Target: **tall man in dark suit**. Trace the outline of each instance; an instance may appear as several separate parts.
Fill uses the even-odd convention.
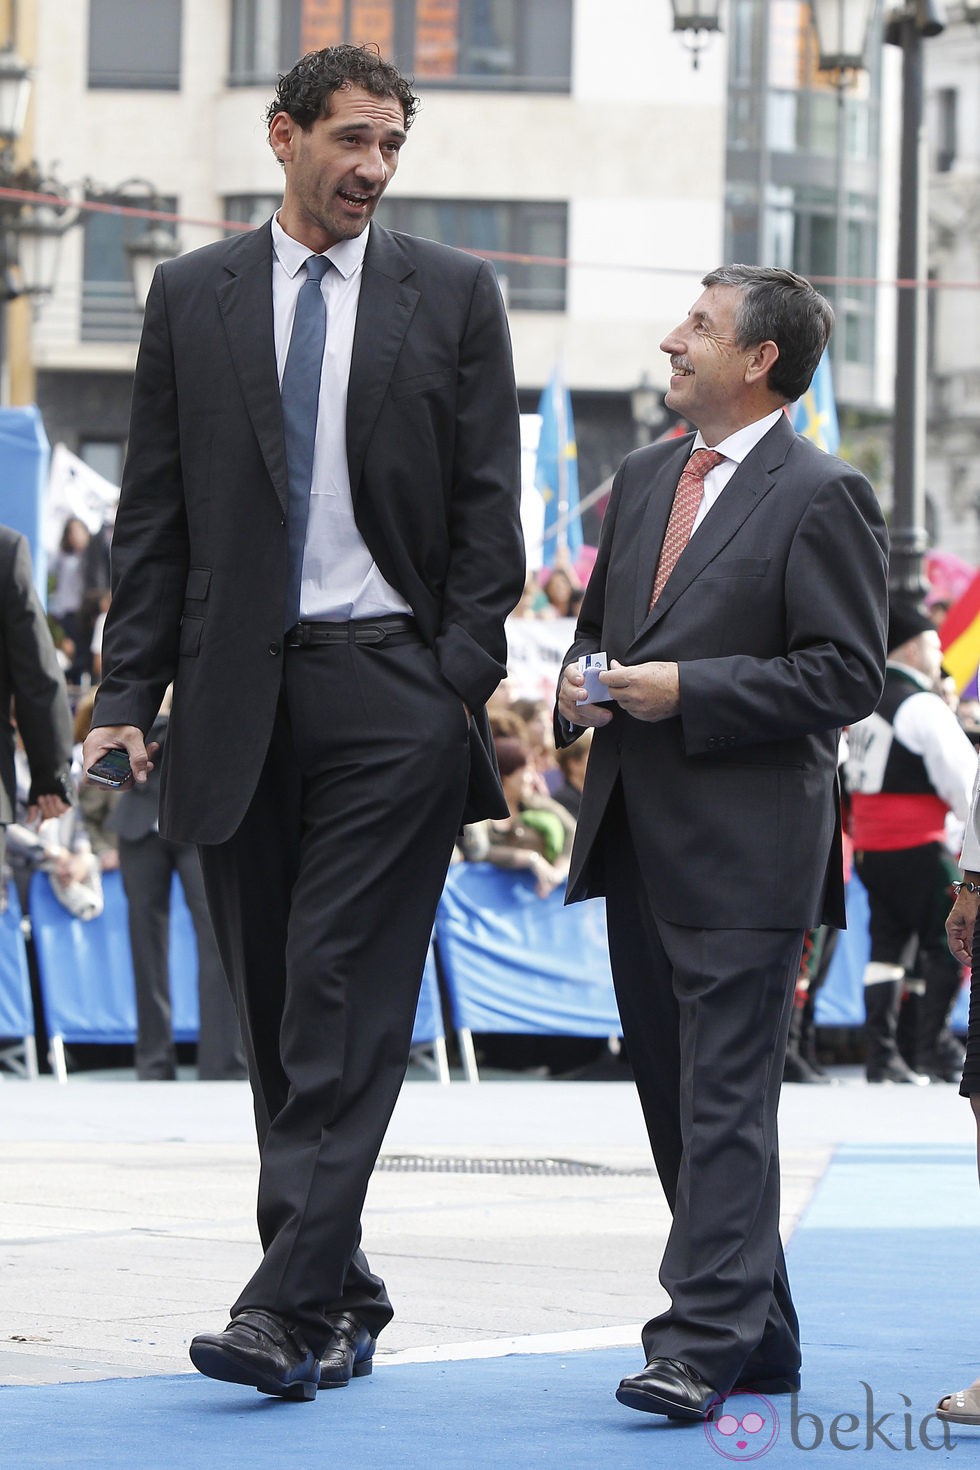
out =
[[[8,527],[0,525],[0,866],[5,852],[4,828],[16,819],[15,722],[27,756],[31,774],[28,814],[29,820],[55,818],[65,813],[75,799],[71,776],[72,722],[65,682],[43,610],[35,590],[30,552],[26,537]]]
[[[776,1114],[790,1012],[805,928],[844,921],[837,766],[838,727],[872,711],[884,682],[886,534],[875,496],[862,475],[795,435],[782,408],[805,392],[831,331],[832,309],[807,282],[787,271],[733,265],[711,273],[685,321],[660,344],[672,363],[667,404],[698,428],[695,435],[631,453],[615,477],[597,559],[559,688],[558,738],[573,739],[578,726],[595,727],[568,886],[569,900],[605,894],[613,971],[625,1035],[656,1163],[674,1217],[660,1272],[672,1306],[643,1329],[646,1369],[622,1382],[616,1397],[633,1408],[696,1421],[734,1387],[766,1393],[792,1390],[799,1385],[799,1334],[780,1243]],[[577,658],[602,650],[610,671],[599,676],[611,702],[585,702]]]
[[[175,686],[163,767],[159,829],[172,840],[197,842],[223,964],[233,984],[245,1038],[261,1153],[258,1216],[264,1258],[234,1305],[228,1328],[193,1339],[191,1360],[205,1374],[299,1399],[370,1372],[375,1340],[393,1309],[360,1249],[360,1214],[368,1182],[402,1080],[431,925],[460,820],[505,812],[483,705],[505,672],[504,619],[524,588],[519,518],[519,424],[507,322],[489,263],[370,223],[418,105],[405,80],[371,50],[344,46],[306,55],[282,80],[268,114],[270,146],[285,170],[285,197],[276,218],[253,234],[207,247],[163,267],[149,298],[135,383],[131,437],[113,543],[114,597],[105,636],[105,671],[86,763],[112,745],[128,749],[139,781],[147,769],[144,739],[168,680]]]

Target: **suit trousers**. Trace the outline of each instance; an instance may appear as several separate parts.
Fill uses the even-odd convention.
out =
[[[277,720],[257,790],[240,829],[227,843],[201,848],[208,898],[224,963],[233,982],[243,1023],[260,1150],[258,1224],[264,1259],[231,1310],[264,1307],[298,1326],[315,1352],[322,1350],[330,1333],[324,1318],[339,1311],[353,1312],[375,1335],[393,1316],[385,1290],[360,1249],[360,1217],[367,1186],[405,1073],[427,946],[465,800],[469,767],[468,726],[464,703],[443,679],[431,648],[396,638],[382,645],[347,644],[286,650]]]
[[[168,957],[172,876],[178,872],[195,931],[198,962],[199,1035],[197,1049],[197,1069],[200,1080],[230,1080],[244,1076],[245,1064],[239,1025],[232,996],[221,963],[208,910],[199,856],[192,844],[170,842],[153,829],[137,840],[119,837],[120,870],[128,902],[130,942],[134,974],[137,1011],[136,1070],[140,1080],[170,1080],[176,1076],[176,1052],[173,1038]]]
[[[621,1020],[657,1169],[673,1217],[659,1276],[671,1299],[671,1308],[645,1325],[642,1336],[646,1357],[674,1357],[692,1366],[722,1394],[738,1380],[794,1373],[800,1365],[799,1328],[790,1293],[779,1233],[779,1170],[776,1117],[787,1035],[803,940],[801,930],[693,929],[666,922],[656,911],[656,878],[641,873],[620,788],[604,821],[603,848],[610,955]],[[711,894],[705,893],[706,914],[710,914]]]

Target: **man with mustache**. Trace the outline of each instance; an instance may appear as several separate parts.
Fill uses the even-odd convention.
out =
[[[733,265],[710,272],[686,318],[660,345],[672,364],[666,403],[696,427],[697,433],[631,453],[615,477],[597,559],[559,685],[557,739],[568,744],[586,726],[595,730],[567,887],[569,900],[605,895],[612,966],[625,1036],[656,1164],[674,1218],[660,1272],[672,1305],[643,1328],[646,1367],[622,1382],[616,1397],[632,1408],[688,1420],[704,1419],[732,1388],[766,1394],[793,1391],[800,1383],[799,1330],[780,1245],[776,1115],[789,1020],[805,928],[844,921],[837,758],[839,727],[872,712],[881,693],[885,658],[886,530],[874,493],[862,475],[795,434],[783,408],[806,391],[831,332],[832,308],[805,280],[786,270]],[[587,698],[578,657],[602,651],[609,660],[598,699]]]
[[[286,176],[282,207],[266,226],[164,265],[150,292],[136,376],[129,450],[112,550],[114,596],[105,631],[104,670],[85,766],[113,746],[126,749],[139,782],[148,770],[144,739],[169,681],[175,688],[162,770],[159,830],[169,840],[198,843],[214,929],[243,1027],[261,1156],[258,1220],[264,1257],[233,1306],[228,1327],[194,1337],[190,1357],[201,1373],[297,1400],[370,1373],[377,1335],[393,1315],[385,1289],[359,1247],[363,1197],[404,1075],[432,921],[461,821],[507,814],[483,705],[505,672],[504,620],[524,588],[519,512],[519,421],[507,322],[490,263],[371,223],[418,106],[407,81],[372,49],[342,46],[308,54],[283,78],[268,112],[269,143]]]

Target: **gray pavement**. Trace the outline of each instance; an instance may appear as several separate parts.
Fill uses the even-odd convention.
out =
[[[421,1079],[405,1084],[364,1212],[364,1241],[373,1265],[384,1274],[398,1313],[378,1352],[402,1360],[509,1351],[520,1337],[521,1350],[638,1343],[638,1324],[665,1303],[656,1273],[669,1216],[651,1165],[636,1096],[630,1084],[508,1080],[449,1086]],[[122,1076],[74,1076],[66,1086],[6,1078],[0,1086],[0,1383],[33,1384],[190,1371],[186,1346],[194,1332],[225,1324],[228,1307],[259,1258],[254,1223],[256,1159],[246,1084],[136,1083]],[[785,1087],[781,1112],[784,1235],[790,1235],[837,1146],[844,1143],[968,1144],[974,1136],[971,1109],[952,1087],[869,1087],[855,1074],[840,1073],[835,1087]]]

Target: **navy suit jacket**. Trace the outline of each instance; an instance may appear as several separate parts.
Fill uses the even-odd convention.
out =
[[[878,501],[863,475],[796,435],[784,415],[744,460],[683,552],[652,613],[648,609],[654,573],[678,478],[694,442],[688,437],[636,451],[625,460],[614,481],[597,557],[566,664],[584,652],[604,651],[624,664],[675,660],[679,667],[681,714],[658,723],[645,723],[617,709],[611,724],[595,730],[568,882],[568,901],[605,892],[599,832],[617,781],[622,782],[632,835],[654,910],[680,926],[726,928],[791,928],[844,922],[837,757],[839,729],[873,711],[881,694],[885,661],[887,537]],[[559,720],[558,738],[567,743],[573,733]]]
[[[104,633],[104,676],[95,707],[95,723],[150,727],[169,681],[176,683],[161,789],[161,831],[172,839],[218,844],[233,834],[247,809],[267,751],[280,689],[287,557],[287,476],[273,331],[271,230],[267,224],[251,233],[205,247],[162,266],[149,296],[135,380],[130,444],[113,539],[113,601]],[[447,681],[473,712],[468,819],[505,811],[483,705],[506,670],[504,619],[523,589],[524,564],[519,515],[519,419],[508,330],[495,275],[488,263],[436,243],[387,232],[374,223],[364,261],[349,380],[347,448],[355,521],[383,575],[409,603]]]

